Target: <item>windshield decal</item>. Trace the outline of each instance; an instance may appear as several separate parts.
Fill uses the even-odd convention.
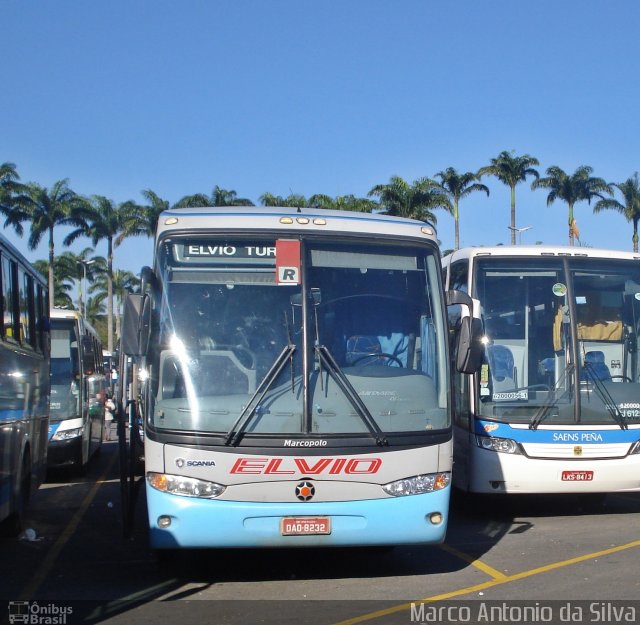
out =
[[[567,289],[566,285],[562,283],[555,283],[552,288],[552,291],[555,296],[559,297],[563,297],[566,295]]]

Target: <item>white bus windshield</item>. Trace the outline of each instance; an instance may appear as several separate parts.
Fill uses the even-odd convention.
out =
[[[78,384],[80,367],[79,360],[77,328],[74,320],[51,319],[51,386],[50,419],[56,421],[72,418],[80,415],[79,405],[80,397],[80,390]]]
[[[299,280],[277,285],[276,240],[237,240],[211,237],[198,241],[174,239],[161,244],[158,272],[160,280],[159,327],[150,358],[152,405],[151,424],[159,429],[227,434],[242,415],[247,434],[359,434],[373,430],[386,433],[438,431],[448,427],[445,338],[435,331],[443,322],[437,263],[430,248],[350,242],[342,244],[303,240]]]
[[[640,422],[640,391],[637,347],[640,328],[640,266],[639,262],[588,258],[551,259],[518,257],[510,259],[477,258],[475,274],[475,295],[482,303],[482,315],[485,329],[486,357],[478,377],[478,400],[480,414],[486,417],[549,423],[617,423],[623,427],[627,423]]]

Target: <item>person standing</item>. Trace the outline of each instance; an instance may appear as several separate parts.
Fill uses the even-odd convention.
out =
[[[104,441],[111,441],[111,434],[112,424],[114,419],[115,405],[112,398],[108,394],[105,404],[105,424]]]

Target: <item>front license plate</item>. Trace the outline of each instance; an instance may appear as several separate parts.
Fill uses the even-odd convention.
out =
[[[561,477],[562,481],[592,481],[594,476],[594,471],[563,471]]]
[[[285,536],[310,535],[322,535],[331,533],[331,521],[329,517],[286,517],[281,519],[281,534]]]

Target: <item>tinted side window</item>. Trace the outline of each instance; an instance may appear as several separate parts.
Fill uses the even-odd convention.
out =
[[[14,264],[10,259],[3,257],[1,262],[2,264],[2,304],[4,337],[9,340],[17,340],[17,335],[15,331],[16,321],[15,315],[14,294],[13,272]]]

